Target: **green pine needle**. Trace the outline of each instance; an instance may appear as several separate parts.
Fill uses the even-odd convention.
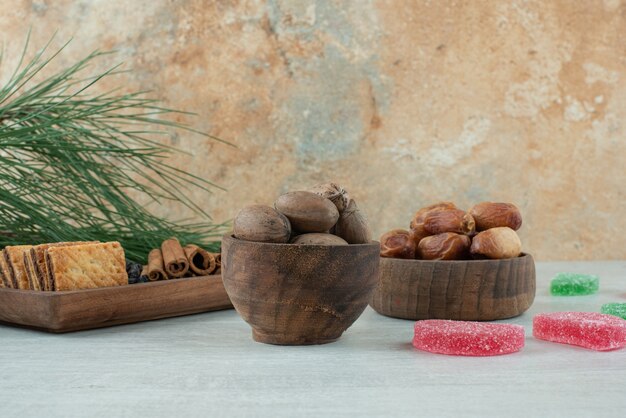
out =
[[[213,241],[224,231],[225,224],[214,224],[207,213],[189,197],[194,187],[210,193],[215,184],[169,164],[168,159],[178,150],[159,143],[156,136],[170,134],[171,128],[199,134],[209,139],[223,141],[168,119],[171,115],[188,113],[158,106],[155,100],[147,98],[144,92],[121,94],[116,91],[100,94],[91,94],[91,88],[101,80],[120,73],[118,66],[96,76],[84,76],[85,69],[95,60],[109,53],[96,51],[76,63],[38,82],[34,82],[41,72],[68,44],[49,54],[50,42],[27,63],[23,63],[28,47],[28,39],[21,58],[11,78],[0,90],[0,246],[9,245],[82,240],[120,241],[128,258],[141,262],[146,260],[149,250],[158,247],[164,239],[175,236],[183,243],[195,243],[216,251],[219,245]],[[164,220],[153,215],[134,199],[155,204],[181,205],[194,211],[201,221],[197,222]]]

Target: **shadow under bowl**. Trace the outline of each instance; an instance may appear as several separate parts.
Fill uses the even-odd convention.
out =
[[[379,267],[379,242],[355,245],[304,245],[261,243],[245,241],[226,235],[222,242],[222,276],[225,288],[236,310],[252,328],[254,341],[272,344],[290,345],[322,344],[337,340],[347,328],[351,326],[366,308],[378,279]]]
[[[535,265],[532,256],[527,253],[515,258],[494,260],[469,260],[447,261],[410,260],[387,258],[380,258],[380,276],[370,302],[371,307],[382,315],[399,318],[416,320],[429,319],[443,319],[477,321],[487,321],[515,317],[526,311],[534,301],[536,289]]]

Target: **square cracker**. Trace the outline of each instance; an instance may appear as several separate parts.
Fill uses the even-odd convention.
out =
[[[4,250],[0,250],[0,288],[4,287],[7,288],[12,288],[12,280],[9,268],[5,258]]]
[[[24,264],[29,286],[29,289],[39,291],[43,290],[34,270],[34,264],[33,260],[30,255],[30,251],[24,251],[23,256],[24,260]]]
[[[49,291],[52,290],[51,285],[50,275],[48,272],[45,257],[45,252],[48,248],[65,246],[95,244],[99,241],[77,241],[75,242],[67,242],[47,243],[34,246],[30,249],[30,257],[33,262],[32,270],[39,283],[41,290]]]
[[[57,291],[74,290],[124,285],[128,284],[128,277],[125,267],[125,258],[124,251],[119,242],[106,242],[108,243],[89,244],[54,247],[48,248],[45,252],[46,263],[51,280],[51,290]]]
[[[19,245],[17,246],[6,246],[4,250],[5,259],[8,265],[12,280],[13,288],[27,290],[29,289],[28,279],[24,263],[24,256],[23,258],[24,251],[27,251],[33,246],[29,245]]]

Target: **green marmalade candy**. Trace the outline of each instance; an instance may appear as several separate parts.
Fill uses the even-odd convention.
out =
[[[559,273],[551,280],[551,295],[567,296],[588,295],[596,293],[599,288],[599,280],[598,276],[594,275],[571,273]]]
[[[621,318],[626,319],[626,303],[609,303],[602,305],[600,313],[613,315]]]

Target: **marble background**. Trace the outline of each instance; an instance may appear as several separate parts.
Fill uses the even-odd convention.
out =
[[[176,163],[227,188],[229,192],[197,193],[193,197],[210,211],[216,221],[228,220],[246,203],[271,203],[279,193],[331,179],[344,184],[367,212],[376,235],[394,227],[406,227],[415,209],[438,200],[453,200],[463,207],[486,200],[515,202],[521,209],[525,219],[520,234],[526,250],[542,260],[626,258],[626,146],[626,0],[482,1],[234,1],[164,0],[22,1],[0,0],[0,26],[5,53],[2,76],[12,69],[29,27],[34,45],[41,46],[57,31],[57,45],[73,36],[73,41],[55,65],[69,64],[95,49],[116,49],[118,54],[101,60],[102,69],[122,61],[134,72],[119,76],[115,83],[130,89],[148,89],[168,106],[197,112],[198,116],[185,121],[237,145],[230,147],[188,134],[173,135],[168,141],[191,152],[176,158]],[[180,208],[164,206],[156,210],[170,217],[185,216]]]

